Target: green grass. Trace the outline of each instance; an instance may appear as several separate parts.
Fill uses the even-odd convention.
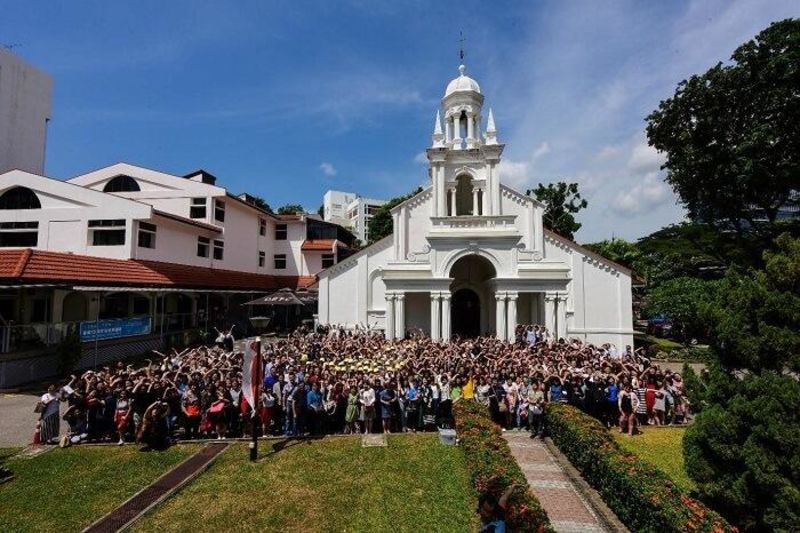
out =
[[[0,485],[0,532],[79,531],[114,508],[176,464],[197,450],[197,446],[177,446],[163,452],[140,453],[136,446],[114,447],[78,446],[66,449],[56,449],[30,459],[16,459],[4,463],[17,475],[13,481]]]
[[[7,461],[10,457],[14,455],[23,449],[23,447],[9,447],[5,448],[0,448],[0,465]]]
[[[652,428],[644,427],[642,434],[630,437],[626,434],[621,434],[615,430],[611,430],[615,438],[622,448],[636,454],[644,460],[663,471],[679,486],[690,491],[695,490],[695,484],[686,473],[682,448],[683,438],[686,428],[682,427]]]
[[[471,488],[463,454],[458,448],[439,445],[437,435],[398,435],[389,437],[389,446],[384,448],[362,448],[360,438],[327,438],[323,440],[261,443],[259,463],[248,463],[247,445],[235,445],[227,450],[194,482],[137,523],[133,530],[147,532],[224,531],[234,529],[241,531],[459,531],[477,530],[476,496]],[[270,454],[271,446],[284,446],[281,450]]]

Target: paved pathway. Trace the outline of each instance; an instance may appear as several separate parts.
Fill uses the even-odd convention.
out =
[[[577,485],[557,462],[555,458],[541,439],[531,439],[529,433],[512,431],[504,434],[514,456],[524,473],[533,492],[545,509],[555,530],[560,533],[587,533],[611,531],[604,523],[587,499],[581,493]]]
[[[12,394],[0,393],[0,447],[24,446],[32,443],[35,426],[38,416],[33,412],[39,396],[26,393],[18,393]]]

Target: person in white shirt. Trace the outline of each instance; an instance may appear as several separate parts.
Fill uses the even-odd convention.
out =
[[[57,439],[60,433],[60,408],[61,392],[55,384],[51,384],[48,388],[47,392],[41,396],[36,410],[40,415],[40,442],[44,444],[50,443],[52,440]]]
[[[376,397],[374,389],[369,384],[365,382],[362,387],[362,390],[360,394],[360,400],[362,405],[361,416],[360,418],[364,425],[364,434],[370,434],[375,416],[375,405]]]

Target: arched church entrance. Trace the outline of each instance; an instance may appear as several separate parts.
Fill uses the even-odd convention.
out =
[[[490,316],[493,290],[489,281],[497,276],[492,262],[476,253],[459,258],[450,269],[449,275],[453,280],[450,286],[452,296],[450,312],[451,335],[474,337],[488,332],[491,323]]]
[[[480,300],[476,292],[468,288],[463,288],[456,291],[452,297],[452,334],[464,337],[476,337],[480,335],[481,327],[481,311]]]

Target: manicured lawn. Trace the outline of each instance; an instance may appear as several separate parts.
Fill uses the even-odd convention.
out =
[[[246,445],[238,444],[228,449],[193,483],[137,523],[133,530],[162,533],[168,531],[280,531],[284,532],[331,531],[475,531],[477,527],[476,503],[463,456],[458,448],[439,445],[437,435],[398,435],[389,437],[389,446],[385,448],[362,448],[360,438],[331,438],[309,441],[285,441],[261,443],[259,463],[248,463]]]
[[[14,471],[16,477],[13,481],[0,485],[0,532],[79,531],[114,508],[199,448],[193,445],[173,447],[164,452],[139,452],[136,446],[112,447],[78,446],[66,449],[56,449],[33,458],[7,461],[5,465]]]
[[[611,430],[617,441],[625,450],[635,453],[670,476],[675,483],[685,489],[692,491],[695,487],[694,483],[686,474],[682,449],[682,442],[686,427],[649,428],[644,426],[642,434],[630,437],[626,434],[621,434],[615,430]]]

